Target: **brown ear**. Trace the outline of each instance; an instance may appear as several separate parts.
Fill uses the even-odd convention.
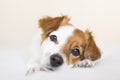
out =
[[[85,31],[87,42],[86,40],[86,45],[85,49],[84,54],[85,59],[89,59],[93,61],[94,61],[100,58],[101,56],[101,55],[100,51],[96,44],[94,40],[91,32],[87,30],[86,33]]]
[[[55,30],[56,30],[62,25],[68,24],[68,23],[70,19],[71,18],[66,17],[68,16],[64,16],[54,17],[55,18],[51,17],[47,16],[48,17],[45,17],[39,20],[39,27],[42,28],[43,32],[48,34],[49,33]]]

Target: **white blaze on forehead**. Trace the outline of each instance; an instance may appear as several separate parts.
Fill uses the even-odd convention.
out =
[[[72,37],[73,32],[75,29],[76,28],[70,25],[66,25],[61,27],[56,31],[54,31],[49,35],[56,35],[56,37],[57,35],[58,45],[62,46],[68,39],[71,35]]]
[[[43,42],[41,46],[43,53],[48,53],[53,54],[51,53],[55,54],[53,53],[59,53],[57,52],[61,53],[59,52],[60,50],[65,44],[70,36],[72,36],[73,32],[75,29],[76,28],[70,25],[67,25],[65,26],[60,27],[58,30],[52,32],[50,35],[56,35],[57,37],[58,44],[56,44],[52,41],[51,41],[49,37]]]

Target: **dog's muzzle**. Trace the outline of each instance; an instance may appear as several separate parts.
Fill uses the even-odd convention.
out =
[[[54,54],[50,56],[50,63],[51,67],[55,67],[54,68],[61,66],[63,63],[63,58],[58,54]]]

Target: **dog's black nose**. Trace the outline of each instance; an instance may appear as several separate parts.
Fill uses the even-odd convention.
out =
[[[57,54],[52,54],[54,55],[51,55],[50,59],[50,63],[52,67],[58,67],[63,64],[63,60],[61,56]]]

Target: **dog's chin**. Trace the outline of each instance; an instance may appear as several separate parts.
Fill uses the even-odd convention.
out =
[[[45,68],[49,71],[55,71],[56,69],[51,67],[47,67]]]
[[[50,65],[46,65],[45,68],[46,71],[55,71],[59,68],[53,67]]]

